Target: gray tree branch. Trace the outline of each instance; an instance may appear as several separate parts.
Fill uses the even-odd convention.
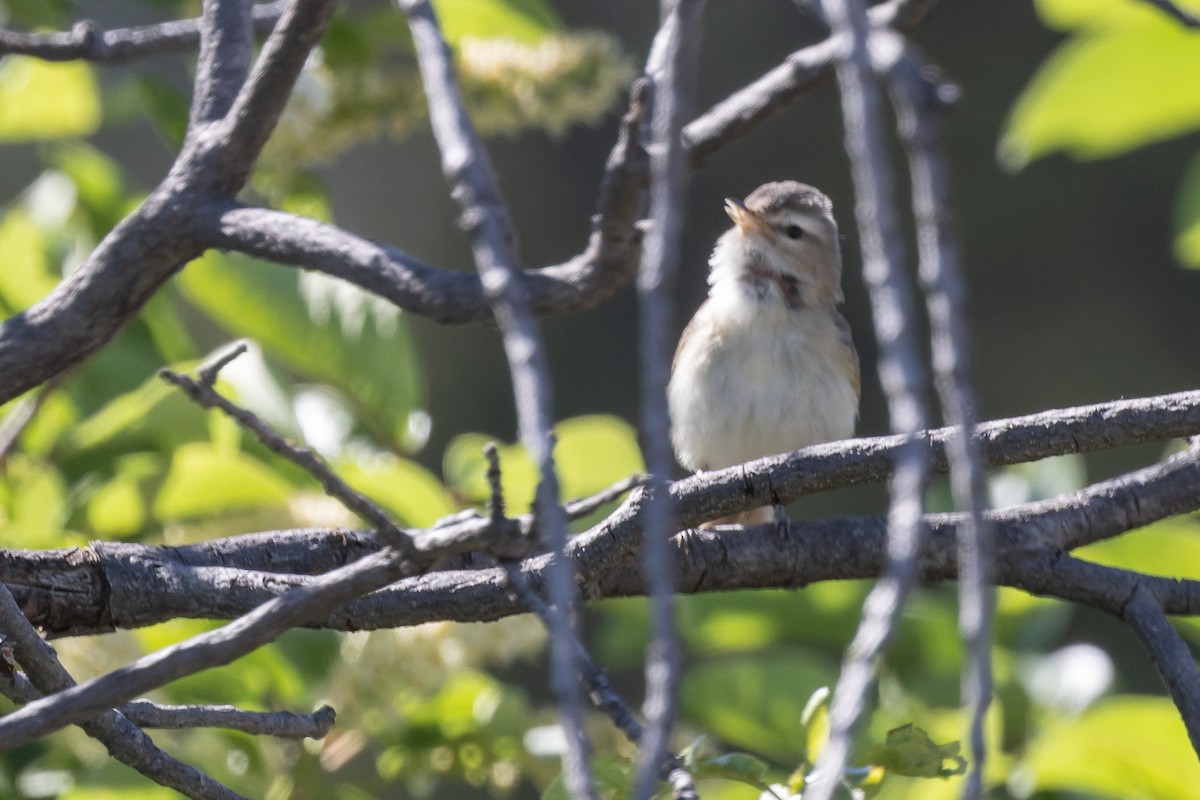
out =
[[[441,153],[443,172],[452,195],[461,207],[460,225],[468,234],[483,290],[500,330],[513,386],[520,439],[540,474],[534,501],[540,537],[553,556],[548,577],[551,684],[567,744],[562,758],[564,782],[571,797],[578,800],[598,797],[589,764],[590,746],[584,726],[581,692],[571,643],[576,595],[574,562],[566,557],[567,517],[559,502],[559,484],[554,459],[553,386],[540,332],[521,283],[515,234],[489,157],[468,116],[460,94],[450,49],[442,34],[436,16],[428,0],[396,0],[409,22],[426,96],[434,137]]]
[[[82,60],[114,65],[126,63],[157,54],[184,52],[197,49],[201,38],[201,25],[199,19],[169,21],[150,25],[101,31],[93,22],[85,20],[76,23],[69,32],[29,33],[0,29],[0,55],[23,55],[56,62]],[[253,5],[252,9],[253,29],[256,36],[265,36],[271,31],[287,4],[287,0]]]

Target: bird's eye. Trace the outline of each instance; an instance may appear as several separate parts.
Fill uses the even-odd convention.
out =
[[[797,225],[790,225],[784,230],[787,237],[794,240],[797,240],[803,237],[804,233],[803,229]]]

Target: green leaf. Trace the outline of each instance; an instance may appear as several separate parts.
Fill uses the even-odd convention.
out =
[[[1180,187],[1175,207],[1175,237],[1174,248],[1176,257],[1183,265],[1195,268],[1200,266],[1200,152],[1197,152],[1186,169]]]
[[[154,502],[153,511],[155,518],[161,521],[199,518],[237,509],[283,506],[293,492],[293,487],[268,466],[244,454],[222,451],[206,443],[196,442],[179,446],[172,454],[170,465],[163,484]]]
[[[1096,35],[1076,36],[1060,47],[1040,69],[1015,104],[998,148],[1002,163],[1014,169],[1048,153],[1061,150],[1081,159],[1100,158],[1121,153],[1149,142],[1165,139],[1200,127],[1200,92],[1196,91],[1194,76],[1200,73],[1200,39],[1179,25],[1162,23]]]
[[[560,498],[564,500],[592,495],[632,474],[644,472],[644,465],[634,429],[625,421],[613,416],[593,415],[566,420],[555,426],[556,444],[554,455],[560,483]],[[489,491],[486,475],[488,467],[482,448],[495,439],[482,434],[472,433],[458,436],[448,445],[443,461],[443,473],[448,484],[468,502],[481,503],[488,499]],[[539,477],[534,464],[519,444],[499,445],[502,490],[510,513],[522,513],[531,506]]]
[[[99,449],[128,451],[154,449],[165,453],[181,443],[207,439],[206,417],[179,391],[154,375],[137,388],[113,399],[70,431],[64,444],[71,455]]]
[[[1047,727],[1028,747],[1019,768],[1030,795],[1035,791],[1063,791],[1144,800],[1173,800],[1194,796],[1196,787],[1200,785],[1200,765],[1190,744],[1178,711],[1168,699],[1156,697],[1122,696],[1097,703],[1077,719]]]
[[[1178,25],[1160,10],[1154,9],[1150,3],[1139,0],[1036,0],[1035,5],[1042,20],[1048,27],[1066,31],[1078,29],[1088,30],[1125,29],[1147,25]],[[1174,0],[1179,7],[1200,13],[1200,3],[1196,0]]]
[[[561,23],[553,8],[541,0],[435,0],[434,4],[446,38],[453,45],[466,36],[481,37],[499,37],[525,41],[535,41],[547,33],[560,27]]]
[[[827,743],[831,729],[829,721],[829,703],[831,695],[831,691],[828,686],[822,686],[813,693],[806,704],[801,716],[801,722],[806,731],[804,760],[810,764],[815,764]]]
[[[93,235],[97,240],[114,227],[129,212],[132,199],[128,197],[122,174],[116,162],[98,150],[82,142],[71,142],[58,145],[48,153],[48,162],[69,177],[75,186],[79,202],[87,215]]]
[[[188,299],[229,332],[254,339],[266,352],[309,381],[331,385],[357,404],[358,419],[387,447],[405,449],[410,416],[424,399],[416,353],[404,323],[395,307],[349,284],[317,273],[307,273],[245,258],[211,253],[187,266],[178,282]]]
[[[1075,551],[1075,555],[1085,560],[1109,566],[1113,566],[1148,574],[1176,578],[1200,579],[1200,525],[1195,518],[1180,517],[1165,520],[1127,533],[1122,536],[1088,545]],[[1165,559],[1164,554],[1171,554]]]
[[[63,546],[70,543],[64,539],[64,526],[69,513],[67,486],[61,473],[53,466],[15,453],[7,463],[7,495],[0,517],[5,536],[5,547],[38,549]]]
[[[162,470],[163,460],[158,454],[140,453],[123,457],[116,462],[116,474],[92,494],[87,500],[86,511],[87,520],[92,532],[98,536],[121,538],[131,536],[143,530],[148,514],[143,483],[158,476]]]
[[[609,759],[595,758],[590,761],[591,772],[595,781],[597,794],[600,800],[624,800],[631,796],[631,777],[629,767],[619,762]],[[541,795],[542,800],[572,800],[560,772]]]
[[[433,474],[414,462],[396,458],[375,458],[364,462],[346,460],[335,464],[335,471],[353,488],[369,496],[394,515],[404,525],[414,527],[428,527],[441,518],[454,512],[456,508],[446,489]]]
[[[189,110],[189,98],[168,80],[158,75],[140,73],[134,79],[137,93],[145,113],[169,147],[173,150],[178,150],[182,145],[186,132]]]
[[[966,761],[960,754],[960,745],[957,741],[941,745],[935,744],[923,730],[910,723],[887,732],[886,742],[873,748],[869,759],[872,763],[883,767],[893,774],[928,778],[939,777],[943,778],[964,774],[967,766]],[[952,766],[945,765],[948,760]]]
[[[682,693],[683,706],[690,720],[735,745],[785,762],[798,760],[805,747],[805,731],[801,720],[806,702],[816,688],[831,684],[836,678],[835,670],[825,664],[825,658],[812,652],[798,650],[774,651],[770,655],[753,654],[701,665],[691,670],[685,678]]]
[[[746,753],[732,752],[712,757],[698,759],[695,763],[694,774],[696,778],[721,778],[737,781],[762,788],[765,784],[769,765],[761,759]]]
[[[92,134],[98,128],[101,120],[101,110],[95,77],[90,66],[82,62],[51,63],[24,56],[8,56],[0,62],[0,142],[47,140]]]
[[[8,315],[29,307],[47,295],[57,284],[57,277],[53,274],[46,256],[47,238],[24,210],[14,209],[0,218],[0,253],[4,253],[4,267],[0,272],[0,302]]]

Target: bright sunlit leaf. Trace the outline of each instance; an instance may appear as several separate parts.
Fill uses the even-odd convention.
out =
[[[335,465],[337,473],[353,488],[366,494],[394,515],[403,526],[427,527],[441,518],[454,512],[456,508],[447,490],[433,474],[416,463],[403,459],[382,457],[368,462],[346,461]]]
[[[176,520],[197,518],[236,509],[284,506],[294,489],[271,467],[244,454],[224,452],[207,443],[196,442],[179,446],[173,453],[164,483],[154,501],[153,512],[157,520]]]
[[[1077,549],[1073,554],[1084,560],[1149,574],[1175,578],[1200,579],[1200,522],[1186,517],[1179,517],[1162,521],[1147,527]]]
[[[47,243],[44,233],[35,225],[24,211],[13,209],[0,220],[0,251],[4,258],[4,268],[0,270],[0,306],[10,314],[28,307],[45,297],[58,284],[45,254]]]
[[[1194,795],[1196,786],[1200,786],[1200,765],[1192,748],[1178,710],[1166,697],[1123,696],[1100,702],[1075,720],[1049,726],[1029,746],[1020,767],[1018,781],[1030,791],[1065,791],[1144,800],[1176,800]]]
[[[521,41],[535,41],[561,25],[559,18],[551,6],[542,0],[435,0],[434,4],[445,35],[452,45],[465,36],[510,38]]]
[[[101,109],[96,80],[90,66],[82,62],[51,63],[28,57],[8,56],[0,62],[0,142],[46,140],[88,135],[97,129],[101,120]]]
[[[1062,151],[1078,158],[1097,158],[1115,155],[1144,144],[1168,138],[1200,127],[1200,92],[1196,91],[1195,75],[1200,74],[1200,37],[1172,22],[1164,21],[1111,32],[1075,36],[1055,51],[1041,67],[1014,106],[998,148],[1002,163],[1014,169],[1051,152]]]
[[[1175,25],[1161,10],[1153,8],[1152,4],[1143,0],[1036,0],[1035,6],[1043,22],[1049,27],[1066,31],[1078,29],[1089,30],[1128,29],[1132,27],[1167,23]],[[1179,7],[1200,13],[1200,2],[1196,0],[1174,0]]]
[[[232,334],[253,339],[265,352],[308,380],[333,386],[351,400],[360,422],[385,443],[402,449],[407,439],[410,415],[424,398],[417,356],[403,320],[393,305],[349,284],[317,273],[308,273],[239,257],[225,256],[211,252],[188,266],[177,280],[189,300]]]
[[[816,652],[793,649],[779,649],[768,655],[759,653],[702,664],[690,670],[685,677],[682,693],[683,706],[689,718],[729,743],[789,763],[797,762],[806,749],[806,733],[801,719],[807,702],[816,689],[833,683],[837,674]]]

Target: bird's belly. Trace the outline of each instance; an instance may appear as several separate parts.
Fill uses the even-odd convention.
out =
[[[681,462],[693,469],[715,469],[852,435],[857,414],[857,393],[835,347],[844,347],[835,336],[796,322],[789,316],[769,327],[757,319],[753,336],[737,326],[706,347],[698,347],[681,353],[671,383],[672,437]]]

